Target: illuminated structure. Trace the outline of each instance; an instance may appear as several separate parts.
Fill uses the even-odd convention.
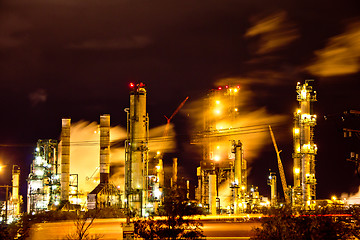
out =
[[[20,205],[22,200],[19,194],[19,187],[20,171],[20,167],[16,165],[13,165],[12,174],[12,194],[10,200],[12,207],[12,215],[15,216],[19,216],[20,214]]]
[[[34,155],[34,159],[31,165],[30,173],[28,179],[27,209],[27,213],[34,213],[50,209],[59,205],[60,203],[60,168],[57,155],[58,147],[58,142],[55,140],[49,139],[47,140],[38,140],[36,149]]]
[[[100,182],[98,186],[92,191],[88,194],[87,199],[87,203],[88,209],[98,209],[106,207],[115,206],[121,206],[120,193],[118,189],[109,181],[110,175],[110,115],[106,114],[100,116]]]
[[[127,139],[125,143],[125,199],[126,207],[141,216],[145,216],[149,198],[149,194],[147,185],[149,183],[147,178],[148,172],[148,152],[149,124],[148,115],[146,111],[146,91],[144,83],[138,84],[130,84],[131,89],[130,94],[130,108],[125,110],[127,113]]]
[[[270,174],[268,178],[268,185],[270,186],[271,190],[270,198],[271,200],[270,202],[272,207],[276,206],[277,202],[277,188],[276,173],[274,172],[270,172]]]
[[[304,84],[298,83],[296,88],[297,90],[297,99],[299,103],[299,107],[294,114],[294,127],[293,131],[294,147],[293,159],[294,163],[294,184],[292,198],[292,202],[293,206],[308,209],[312,209],[315,207],[316,191],[315,164],[315,156],[317,152],[317,147],[314,143],[314,127],[316,124],[316,115],[314,115],[311,107],[313,102],[316,101],[316,92],[312,90],[312,86],[308,86],[310,80],[306,80]]]
[[[203,148],[203,158],[197,170],[198,182],[198,186],[196,190],[196,199],[212,214],[223,212],[229,212],[238,213],[242,212],[246,206],[247,190],[247,184],[246,161],[243,157],[242,145],[240,141],[234,141],[234,135],[238,134],[237,123],[239,115],[239,96],[240,86],[225,86],[211,91],[208,96],[205,102],[204,121],[204,129],[195,139],[193,143],[201,144]]]
[[[61,200],[64,204],[65,203],[69,201],[70,181],[70,135],[71,119],[62,119],[62,123],[61,142]]]

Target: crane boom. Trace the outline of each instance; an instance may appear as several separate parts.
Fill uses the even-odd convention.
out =
[[[179,111],[184,105],[186,101],[187,101],[189,97],[186,97],[177,108],[169,118],[168,117],[164,115],[164,116],[167,120],[167,125],[166,123],[164,134],[163,132],[163,137],[167,137],[168,133],[168,129],[169,129],[170,122],[172,119]]]
[[[287,185],[284,171],[280,156],[280,152],[278,149],[274,135],[270,125],[269,126],[270,133],[272,140],[277,156],[278,166],[281,180],[284,193],[285,201],[286,203],[290,203],[290,200],[288,195],[287,194]]]

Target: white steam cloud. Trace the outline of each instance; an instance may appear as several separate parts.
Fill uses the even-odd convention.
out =
[[[71,125],[70,166],[70,174],[78,174],[78,181],[79,191],[82,193],[87,193],[93,190],[97,186],[99,178],[100,140],[99,126],[97,122],[79,121]],[[114,170],[110,179],[116,186],[120,186],[120,190],[124,190],[124,166],[125,160],[124,141],[127,138],[126,129],[120,126],[115,126],[110,128],[110,139],[111,143],[110,152],[110,162],[111,166]],[[171,124],[169,128],[168,136],[165,140],[162,136],[165,129],[165,125],[150,130],[149,150],[150,148],[149,157],[153,156],[157,151],[166,152],[171,152],[175,149],[174,132]]]

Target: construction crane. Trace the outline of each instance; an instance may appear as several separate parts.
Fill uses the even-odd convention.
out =
[[[281,180],[284,193],[285,201],[288,205],[290,202],[290,201],[289,197],[287,193],[287,185],[284,171],[280,156],[281,149],[279,152],[274,135],[270,125],[269,126],[270,133],[272,140],[277,156],[278,166]]]
[[[163,135],[164,138],[167,137],[169,128],[170,122],[172,119],[179,111],[183,106],[188,99],[190,97],[186,97],[184,101],[181,102],[181,103],[169,118],[165,115],[164,116],[167,120],[167,125],[166,123],[165,129]]]

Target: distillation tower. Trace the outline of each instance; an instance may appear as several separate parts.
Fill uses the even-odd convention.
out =
[[[316,99],[316,93],[309,84],[310,80],[306,80],[304,84],[298,83],[296,88],[297,94],[297,100],[299,103],[299,107],[294,114],[294,127],[293,131],[294,147],[293,159],[294,163],[294,184],[292,198],[292,202],[294,207],[309,209],[315,208],[316,190],[315,165],[315,156],[317,153],[317,147],[314,143],[314,128],[316,124],[316,115],[313,114],[312,104]]]
[[[130,105],[129,109],[124,109],[127,113],[127,139],[125,143],[125,201],[126,207],[134,212],[138,215],[142,216],[146,216],[146,208],[148,201],[148,183],[147,178],[148,172],[147,168],[148,160],[149,119],[146,110],[146,91],[144,83],[138,84],[130,84],[131,89],[130,94]]]

